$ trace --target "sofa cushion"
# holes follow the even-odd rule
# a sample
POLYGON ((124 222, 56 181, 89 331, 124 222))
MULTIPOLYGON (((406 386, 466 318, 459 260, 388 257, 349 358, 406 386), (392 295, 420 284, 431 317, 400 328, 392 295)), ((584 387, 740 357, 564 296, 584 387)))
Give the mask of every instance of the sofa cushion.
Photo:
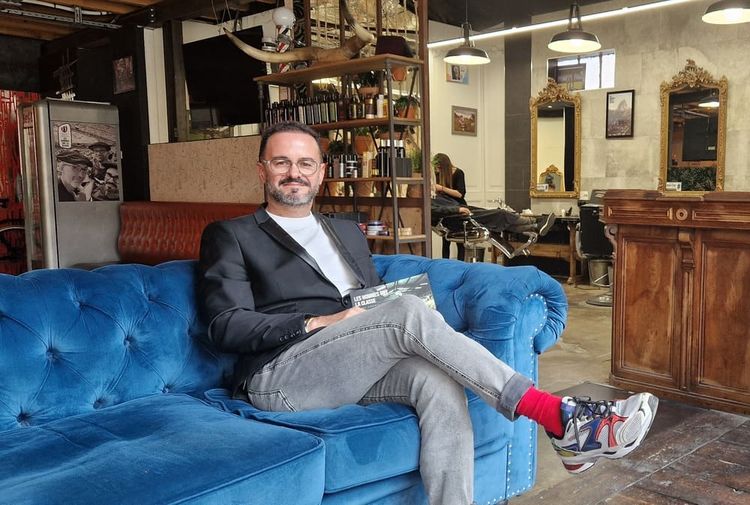
POLYGON ((324 465, 324 446, 315 436, 275 426, 241 419, 212 407, 195 398, 180 393, 145 397, 89 413, 57 420, 43 425, 8 430, 0 433, 0 503, 24 504, 74 503, 79 504, 109 503, 156 504, 194 503, 207 504, 319 504, 323 493, 324 465))
MULTIPOLYGON (((417 470, 419 462, 419 428, 416 413, 410 408, 401 404, 385 403, 365 406, 357 405, 347 405, 333 409, 321 409, 288 413, 261 411, 247 402, 231 398, 228 389, 214 389, 206 392, 205 397, 213 405, 246 418, 292 428, 312 434, 322 439, 326 447, 326 462, 325 493, 332 493, 417 470)), ((475 433, 475 448, 477 455, 492 453, 502 449, 508 443, 511 431, 511 423, 503 418, 474 395, 468 402, 475 433)))

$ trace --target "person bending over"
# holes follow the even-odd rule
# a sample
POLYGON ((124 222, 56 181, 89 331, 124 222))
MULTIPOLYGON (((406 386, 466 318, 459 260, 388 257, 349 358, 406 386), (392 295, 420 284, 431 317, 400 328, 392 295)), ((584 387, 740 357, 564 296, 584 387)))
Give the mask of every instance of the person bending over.
MULTIPOLYGON (((450 159, 446 154, 440 153, 433 156, 432 162, 435 172, 437 182, 434 186, 435 192, 448 205, 467 206, 465 198, 466 191, 465 174, 461 169, 453 165, 450 159)), ((450 258, 450 243, 445 236, 442 239, 442 258, 450 258)), ((457 259, 465 259, 465 247, 461 242, 457 242, 457 259)))
POLYGON ((210 224, 202 235, 200 258, 199 294, 210 337, 221 350, 241 355, 234 370, 234 395, 246 398, 260 410, 289 411, 338 407, 347 404, 398 401, 414 407, 420 422, 420 473, 431 505, 469 505, 473 498, 473 436, 464 387, 469 388, 509 420, 523 415, 537 422, 549 433, 553 445, 569 472, 582 472, 601 458, 622 458, 641 443, 652 422, 659 400, 646 392, 616 402, 596 402, 575 398, 561 398, 535 388, 531 380, 515 371, 474 340, 453 330, 437 311, 428 308, 419 298, 409 295, 369 310, 353 307, 347 293, 353 289, 381 284, 363 234, 353 221, 330 219, 312 212, 313 202, 325 173, 317 132, 297 122, 280 122, 263 131, 256 170, 269 198, 253 215, 210 224))

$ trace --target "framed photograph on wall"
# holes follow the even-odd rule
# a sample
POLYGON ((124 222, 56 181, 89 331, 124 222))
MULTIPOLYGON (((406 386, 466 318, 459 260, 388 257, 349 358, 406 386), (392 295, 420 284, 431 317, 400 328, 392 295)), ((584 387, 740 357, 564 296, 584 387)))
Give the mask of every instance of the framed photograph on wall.
POLYGON ((135 82, 132 56, 128 56, 114 60, 113 61, 113 70, 114 86, 113 93, 118 94, 135 90, 135 82))
POLYGON ((464 84, 468 84, 468 67, 465 65, 458 65, 445 63, 446 73, 446 81, 464 84))
POLYGON ((634 109, 634 90, 624 90, 626 91, 607 92, 607 99, 606 124, 606 138, 620 138, 633 137, 634 109))
POLYGON ((451 119, 451 130, 453 135, 462 135, 477 136, 477 109, 457 106, 452 106, 451 119))

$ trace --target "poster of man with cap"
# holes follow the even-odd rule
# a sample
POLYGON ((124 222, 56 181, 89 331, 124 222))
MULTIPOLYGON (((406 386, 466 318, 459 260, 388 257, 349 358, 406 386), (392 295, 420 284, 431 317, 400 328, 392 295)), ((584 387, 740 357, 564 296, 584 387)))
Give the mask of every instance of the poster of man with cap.
POLYGON ((111 124, 66 122, 53 122, 53 132, 55 146, 56 172, 58 183, 58 201, 121 201, 120 170, 117 158, 118 142, 116 126, 111 124))

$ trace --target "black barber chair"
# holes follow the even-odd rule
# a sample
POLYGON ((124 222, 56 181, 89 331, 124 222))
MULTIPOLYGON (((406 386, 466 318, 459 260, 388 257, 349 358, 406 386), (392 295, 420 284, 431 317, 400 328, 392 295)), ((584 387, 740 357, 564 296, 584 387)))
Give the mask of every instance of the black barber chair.
POLYGON ((585 302, 592 305, 611 307, 613 298, 612 287, 612 278, 610 274, 613 258, 613 248, 611 243, 607 238, 604 231, 605 225, 598 219, 603 211, 603 200, 604 190, 593 190, 591 199, 586 203, 579 205, 580 220, 579 237, 579 255, 588 260, 588 267, 591 284, 598 287, 610 288, 607 293, 590 298, 585 302))
POLYGON ((522 245, 515 248, 503 234, 493 236, 489 230, 470 216, 462 215, 454 215, 439 220, 437 224, 433 227, 433 231, 448 241, 462 244, 465 249, 465 262, 483 262, 485 249, 490 246, 497 248, 509 259, 522 255, 529 255, 528 248, 535 243, 538 237, 538 233, 527 232, 522 234, 526 242, 522 245), (451 223, 451 227, 446 226, 444 219, 451 223))
POLYGON ((434 232, 443 237, 450 242, 455 242, 463 245, 465 250, 465 256, 464 261, 474 263, 483 261, 485 249, 490 243, 490 234, 488 230, 469 216, 455 216, 460 218, 461 229, 450 229, 444 225, 442 218, 433 228, 434 232))

